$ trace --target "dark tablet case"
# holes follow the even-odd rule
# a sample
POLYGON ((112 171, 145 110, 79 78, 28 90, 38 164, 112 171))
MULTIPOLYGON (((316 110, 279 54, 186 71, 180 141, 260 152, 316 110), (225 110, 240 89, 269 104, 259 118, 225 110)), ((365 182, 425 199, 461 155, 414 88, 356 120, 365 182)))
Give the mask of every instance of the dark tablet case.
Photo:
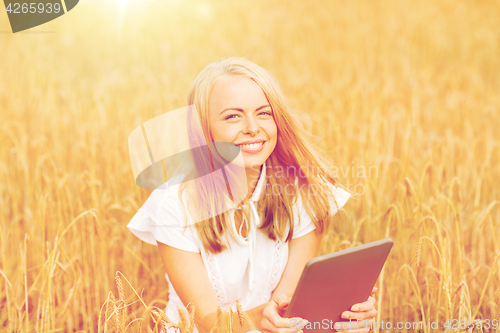
POLYGON ((343 312, 350 309, 354 304, 366 301, 370 295, 392 247, 393 241, 388 238, 317 257, 309 260, 303 271, 284 318, 300 317, 309 321, 311 329, 304 328, 304 333, 323 332, 334 332, 331 328, 335 322, 344 321, 350 321, 340 317, 343 312), (325 330, 326 323, 327 321, 329 327, 325 330))

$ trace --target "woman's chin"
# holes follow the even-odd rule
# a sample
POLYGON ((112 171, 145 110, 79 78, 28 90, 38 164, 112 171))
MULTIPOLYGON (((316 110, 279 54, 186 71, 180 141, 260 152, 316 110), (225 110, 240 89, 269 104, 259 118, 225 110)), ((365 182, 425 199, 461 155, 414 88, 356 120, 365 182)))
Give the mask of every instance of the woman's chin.
POLYGON ((265 160, 263 161, 246 161, 244 166, 246 170, 260 170, 261 166, 264 164, 265 160))
POLYGON ((230 162, 231 165, 237 168, 243 168, 247 172, 256 171, 260 171, 261 167, 265 162, 267 159, 266 157, 265 159, 261 156, 249 156, 245 154, 241 155, 236 158, 230 162))

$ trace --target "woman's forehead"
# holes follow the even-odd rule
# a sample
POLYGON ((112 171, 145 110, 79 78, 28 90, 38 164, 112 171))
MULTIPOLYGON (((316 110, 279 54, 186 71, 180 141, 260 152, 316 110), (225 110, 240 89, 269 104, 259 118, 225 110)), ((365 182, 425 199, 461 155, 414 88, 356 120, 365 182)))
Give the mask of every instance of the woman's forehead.
MULTIPOLYGON (((240 106, 232 104, 241 104, 240 107, 248 103, 249 105, 257 103, 267 102, 266 96, 259 85, 253 79, 243 76, 232 75, 230 76, 226 76, 217 81, 214 85, 209 97, 209 105, 217 108, 224 107, 222 108, 231 107, 238 107, 240 106)), ((256 107, 262 106, 260 104, 256 107)))

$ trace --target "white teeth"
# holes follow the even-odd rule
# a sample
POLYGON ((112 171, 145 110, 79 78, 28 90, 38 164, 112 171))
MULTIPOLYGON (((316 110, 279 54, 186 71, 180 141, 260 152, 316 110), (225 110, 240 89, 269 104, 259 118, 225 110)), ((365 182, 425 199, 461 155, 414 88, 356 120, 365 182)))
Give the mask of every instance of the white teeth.
POLYGON ((259 142, 261 143, 257 143, 249 144, 239 145, 239 147, 244 148, 255 148, 260 146, 265 142, 259 142))

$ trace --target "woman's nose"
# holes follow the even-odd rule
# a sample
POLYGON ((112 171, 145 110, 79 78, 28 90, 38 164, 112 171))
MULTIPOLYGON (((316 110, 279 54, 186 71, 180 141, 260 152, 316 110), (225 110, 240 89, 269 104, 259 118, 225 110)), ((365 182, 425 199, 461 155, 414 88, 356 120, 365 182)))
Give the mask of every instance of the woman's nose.
POLYGON ((246 120, 244 130, 245 134, 249 134, 254 135, 258 133, 259 131, 259 127, 254 117, 247 117, 246 120))

